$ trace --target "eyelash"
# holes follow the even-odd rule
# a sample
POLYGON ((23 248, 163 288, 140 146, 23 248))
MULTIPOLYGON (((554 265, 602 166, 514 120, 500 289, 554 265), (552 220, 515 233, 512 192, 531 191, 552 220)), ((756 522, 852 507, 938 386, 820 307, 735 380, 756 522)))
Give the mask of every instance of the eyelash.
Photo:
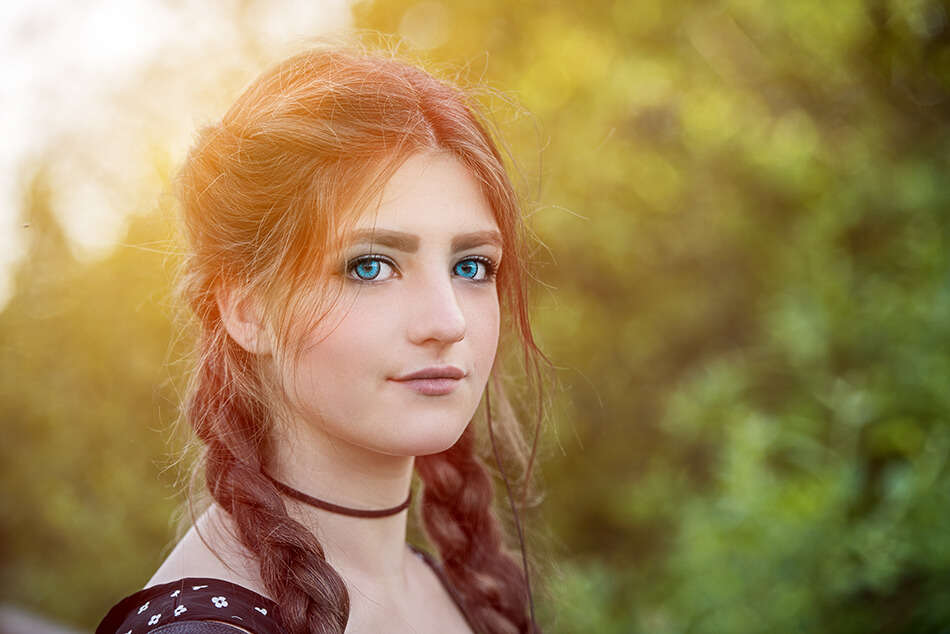
MULTIPOLYGON (((358 282, 371 283, 377 281, 377 277, 369 278, 363 278, 356 274, 356 267, 363 263, 376 262, 389 266, 394 272, 398 270, 394 261, 386 256, 375 254, 366 254, 354 258, 347 263, 345 269, 345 275, 358 282)), ((493 281, 497 274, 498 264, 493 260, 485 256, 475 255, 462 258, 453 265, 453 272, 460 263, 471 261, 483 265, 485 270, 483 279, 472 279, 462 276, 458 276, 474 283, 485 283, 493 281)))
POLYGON ((345 272, 346 276, 351 278, 359 282, 369 283, 377 281, 376 277, 367 279, 363 278, 356 274, 356 268, 361 264, 375 262, 385 264, 390 267, 395 272, 397 268, 395 262, 386 256, 373 254, 368 254, 355 257, 347 263, 345 272))
POLYGON ((497 264, 490 258, 483 256, 470 256, 460 259, 453 267, 453 271, 461 263, 469 261, 477 262, 485 266, 485 278, 478 280, 469 280, 475 283, 485 283, 493 281, 495 279, 497 272, 497 264))

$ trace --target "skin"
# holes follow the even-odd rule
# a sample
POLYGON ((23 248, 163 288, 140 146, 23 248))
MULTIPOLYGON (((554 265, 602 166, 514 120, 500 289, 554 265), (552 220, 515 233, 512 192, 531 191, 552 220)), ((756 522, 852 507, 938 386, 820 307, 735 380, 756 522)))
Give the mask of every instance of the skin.
MULTIPOLYGON (((499 330, 499 302, 492 271, 503 258, 495 220, 474 178, 451 157, 429 154, 410 157, 381 191, 378 208, 363 213, 340 254, 343 297, 317 326, 297 332, 303 351, 294 361, 273 360, 291 406, 275 425, 270 470, 275 477, 311 495, 355 508, 387 508, 403 501, 410 487, 414 457, 445 450, 458 439, 478 406, 494 360, 499 330)), ((407 510, 387 518, 368 520, 331 514, 289 501, 290 514, 319 535, 329 561, 348 584, 352 608, 346 632, 470 632, 463 618, 434 573, 405 546, 407 510)), ((155 585, 190 575, 229 579, 266 596, 253 561, 231 535, 228 515, 213 505, 187 534, 148 584, 155 585)), ((238 343, 261 355, 277 349, 265 325, 236 293, 223 292, 219 300, 227 329, 238 343)), ((310 324, 302 312, 299 324, 310 324)))

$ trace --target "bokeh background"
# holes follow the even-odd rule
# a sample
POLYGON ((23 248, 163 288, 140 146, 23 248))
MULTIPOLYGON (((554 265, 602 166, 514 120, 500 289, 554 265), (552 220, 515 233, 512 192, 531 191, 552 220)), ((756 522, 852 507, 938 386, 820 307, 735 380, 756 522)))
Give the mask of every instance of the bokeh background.
MULTIPOLYGON (((542 469, 547 493, 532 522, 549 565, 541 607, 549 633, 948 633, 950 624, 950 34, 947 3, 936 0, 383 0, 330 4, 286 0, 120 3, 163 37, 138 42, 121 23, 97 22, 85 45, 93 48, 123 36, 140 55, 109 73, 76 74, 65 62, 59 80, 97 87, 92 98, 73 99, 47 85, 43 116, 17 133, 41 140, 8 161, 7 252, 9 287, 0 318, 0 600, 90 632, 109 605, 147 580, 175 532, 179 470, 167 449, 182 442, 172 430, 187 348, 174 324, 179 312, 169 289, 176 251, 165 186, 196 122, 219 115, 243 85, 296 38, 339 28, 369 28, 403 36, 435 62, 465 66, 464 74, 514 96, 532 116, 504 107, 495 113, 525 171, 535 229, 545 245, 535 315, 540 340, 560 371, 542 469)), ((52 3, 17 28, 20 49, 6 43, 7 68, 37 60, 103 2, 52 3)))

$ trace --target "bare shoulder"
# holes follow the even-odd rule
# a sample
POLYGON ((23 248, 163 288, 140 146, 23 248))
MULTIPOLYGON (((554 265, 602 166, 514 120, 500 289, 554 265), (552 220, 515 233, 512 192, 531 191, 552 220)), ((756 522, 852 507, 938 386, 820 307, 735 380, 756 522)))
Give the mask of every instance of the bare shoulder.
POLYGON ((230 530, 224 513, 212 507, 201 516, 196 523, 177 544, 146 585, 150 587, 191 577, 220 579, 238 584, 263 596, 268 596, 259 580, 253 560, 235 538, 230 530))

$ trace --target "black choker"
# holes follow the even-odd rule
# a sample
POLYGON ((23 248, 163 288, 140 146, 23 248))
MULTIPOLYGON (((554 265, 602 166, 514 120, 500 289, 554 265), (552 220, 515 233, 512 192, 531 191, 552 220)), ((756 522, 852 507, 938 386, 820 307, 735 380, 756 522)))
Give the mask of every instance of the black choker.
POLYGON ((373 510, 356 509, 335 504, 310 496, 283 483, 266 474, 264 474, 275 486, 281 493, 302 503, 333 513, 352 517, 365 518, 378 518, 391 516, 399 513, 409 507, 412 496, 411 489, 405 501, 399 505, 389 508, 373 510))

